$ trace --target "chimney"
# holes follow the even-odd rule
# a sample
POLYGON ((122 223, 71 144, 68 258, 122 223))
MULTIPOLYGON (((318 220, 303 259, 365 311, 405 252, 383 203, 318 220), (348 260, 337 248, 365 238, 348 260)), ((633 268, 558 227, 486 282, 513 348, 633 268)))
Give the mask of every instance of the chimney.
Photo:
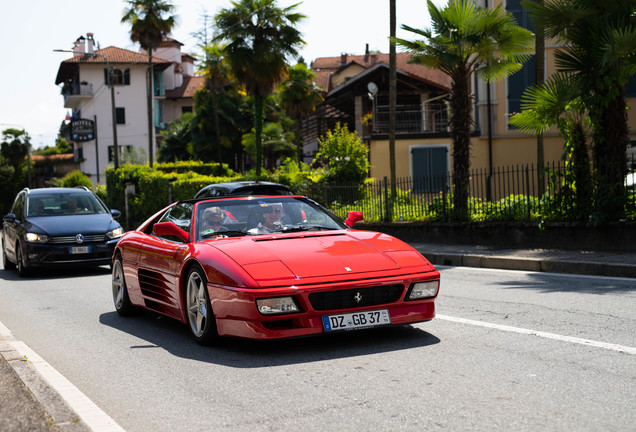
POLYGON ((85 51, 85 39, 82 35, 75 41, 73 49, 74 54, 83 54, 85 51))
POLYGON ((94 42, 93 33, 87 33, 87 52, 90 53, 94 53, 94 42))
POLYGON ((365 51, 364 62, 367 63, 369 58, 369 45, 368 42, 365 46, 365 51))
POLYGON ((341 65, 343 65, 347 63, 347 53, 341 53, 341 65))

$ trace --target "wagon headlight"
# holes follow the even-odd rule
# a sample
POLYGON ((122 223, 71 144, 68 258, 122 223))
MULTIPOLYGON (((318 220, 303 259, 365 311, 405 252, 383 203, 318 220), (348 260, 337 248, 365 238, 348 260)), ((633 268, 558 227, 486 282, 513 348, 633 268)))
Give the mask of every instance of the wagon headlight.
POLYGON ((300 311, 300 310, 294 298, 290 296, 286 297, 258 299, 256 301, 258 310, 261 314, 268 315, 295 313, 300 311))
POLYGON ((121 237, 123 234, 123 229, 120 227, 106 233, 107 236, 111 239, 113 239, 121 237))
POLYGON ((45 234, 41 234, 30 232, 26 232, 25 237, 26 241, 32 243, 44 243, 48 241, 49 237, 49 236, 45 234))
POLYGON ((437 295, 439 287, 439 280, 432 280, 434 281, 420 282, 412 284, 407 295, 406 300, 415 300, 429 298, 434 297, 437 295))

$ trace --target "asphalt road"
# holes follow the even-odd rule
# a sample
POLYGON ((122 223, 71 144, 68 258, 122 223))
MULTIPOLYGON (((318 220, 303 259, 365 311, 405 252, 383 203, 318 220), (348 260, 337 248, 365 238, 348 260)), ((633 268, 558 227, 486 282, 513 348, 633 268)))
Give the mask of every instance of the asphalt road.
POLYGON ((127 431, 277 431, 440 430, 473 431, 511 430, 520 431, 633 431, 636 421, 636 288, 633 280, 466 268, 439 267, 443 277, 435 321, 407 327, 355 332, 315 338, 270 342, 258 342, 230 339, 211 349, 195 345, 183 324, 151 314, 124 319, 113 311, 108 268, 78 273, 55 272, 20 280, 14 272, 0 271, 0 320, 18 341, 22 341, 127 431))

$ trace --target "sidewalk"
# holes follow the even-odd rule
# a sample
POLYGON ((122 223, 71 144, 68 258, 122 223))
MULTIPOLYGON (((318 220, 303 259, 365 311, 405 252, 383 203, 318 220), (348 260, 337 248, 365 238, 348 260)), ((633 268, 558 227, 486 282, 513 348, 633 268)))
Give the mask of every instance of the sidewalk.
MULTIPOLYGON (((636 252, 628 253, 593 251, 576 251, 533 249, 510 249, 482 246, 456 245, 421 243, 410 243, 435 265, 475 267, 557 273, 636 278, 636 252)), ((70 413, 68 408, 28 362, 18 356, 7 337, 0 333, 0 430, 8 432, 28 430, 36 432, 65 431, 85 431, 90 430, 84 422, 78 421, 78 416, 70 413)))
POLYGON ((636 253, 597 251, 579 251, 536 249, 510 249, 488 246, 453 245, 422 243, 409 243, 425 256, 434 265, 460 266, 543 272, 562 273, 603 276, 636 278, 636 253))

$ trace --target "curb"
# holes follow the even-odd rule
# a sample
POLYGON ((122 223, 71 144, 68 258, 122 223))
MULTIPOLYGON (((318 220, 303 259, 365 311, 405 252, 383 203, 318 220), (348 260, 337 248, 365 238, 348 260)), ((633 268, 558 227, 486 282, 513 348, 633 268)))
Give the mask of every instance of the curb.
POLYGON ((615 277, 636 278, 636 265, 618 263, 569 261, 561 260, 551 260, 539 258, 525 258, 467 254, 443 253, 427 253, 419 251, 434 265, 456 266, 499 269, 572 274, 615 277))

